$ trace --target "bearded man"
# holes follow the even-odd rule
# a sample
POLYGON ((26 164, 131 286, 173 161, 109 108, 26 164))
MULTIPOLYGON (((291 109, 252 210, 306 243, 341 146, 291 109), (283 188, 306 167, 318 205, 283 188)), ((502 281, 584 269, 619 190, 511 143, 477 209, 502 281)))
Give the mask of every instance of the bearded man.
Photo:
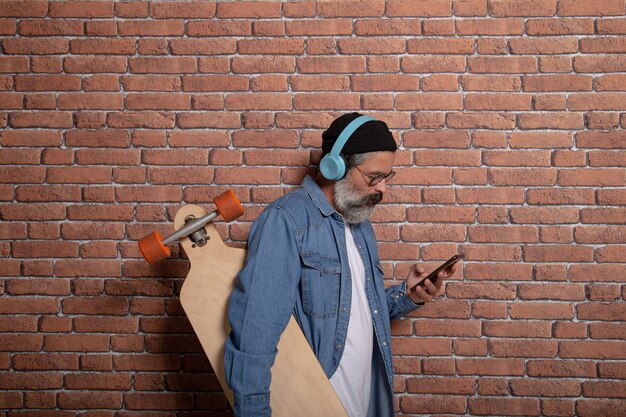
POLYGON ((315 179, 307 175, 300 187, 271 203, 253 224, 249 235, 246 264, 239 274, 229 301, 228 314, 232 330, 226 344, 224 360, 226 378, 235 398, 234 412, 237 417, 266 417, 271 415, 270 396, 271 367, 274 362, 278 340, 293 314, 349 416, 354 417, 385 417, 394 415, 392 358, 390 321, 411 312, 438 295, 444 278, 454 272, 454 267, 440 273, 434 284, 428 280, 407 292, 426 276, 423 268, 413 264, 405 281, 385 289, 374 232, 368 217, 387 191, 387 184, 394 175, 393 166, 397 144, 385 123, 357 113, 350 113, 338 117, 323 134, 323 158, 315 179))

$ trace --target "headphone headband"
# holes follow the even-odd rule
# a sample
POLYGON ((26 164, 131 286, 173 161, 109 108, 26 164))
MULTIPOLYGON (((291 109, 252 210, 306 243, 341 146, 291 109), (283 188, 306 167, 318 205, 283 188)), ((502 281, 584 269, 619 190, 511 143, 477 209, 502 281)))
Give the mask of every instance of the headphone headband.
POLYGON ((369 116, 359 116, 347 125, 342 131, 331 149, 330 153, 324 156, 320 162, 320 171, 324 177, 330 180, 339 180, 345 176, 347 167, 347 164, 341 152, 344 146, 353 133, 362 125, 367 122, 377 120, 369 116))
POLYGON ((344 146, 353 133, 362 125, 367 122, 377 120, 369 116, 363 115, 358 117, 348 124, 343 130, 340 134, 333 146, 329 154, 333 156, 339 156, 344 146))

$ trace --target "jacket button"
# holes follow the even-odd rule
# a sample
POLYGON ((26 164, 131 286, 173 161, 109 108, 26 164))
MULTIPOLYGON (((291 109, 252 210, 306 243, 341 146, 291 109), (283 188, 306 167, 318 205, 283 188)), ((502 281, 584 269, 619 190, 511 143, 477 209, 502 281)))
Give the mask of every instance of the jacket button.
POLYGON ((378 314, 378 310, 374 310, 373 312, 374 314, 378 314))

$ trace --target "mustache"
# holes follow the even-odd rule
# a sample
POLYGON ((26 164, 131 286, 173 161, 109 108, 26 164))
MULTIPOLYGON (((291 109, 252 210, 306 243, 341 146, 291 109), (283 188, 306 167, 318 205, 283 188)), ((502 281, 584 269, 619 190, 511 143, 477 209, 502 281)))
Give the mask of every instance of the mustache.
POLYGON ((383 194, 379 192, 375 192, 377 193, 367 195, 355 202, 349 203, 349 207, 352 208, 373 207, 381 202, 383 198, 383 194))

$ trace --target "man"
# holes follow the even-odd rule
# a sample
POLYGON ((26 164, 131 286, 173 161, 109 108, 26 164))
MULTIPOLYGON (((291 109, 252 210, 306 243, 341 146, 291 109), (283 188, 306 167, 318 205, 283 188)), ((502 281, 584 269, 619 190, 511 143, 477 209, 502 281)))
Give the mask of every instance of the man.
POLYGON ((444 277, 454 272, 454 267, 440 273, 435 285, 429 281, 407 294, 407 288, 411 288, 426 276, 423 268, 413 265, 406 280, 401 284, 385 289, 373 228, 368 218, 387 190, 387 181, 394 176, 393 165, 397 145, 386 124, 357 113, 350 113, 337 118, 323 134, 322 150, 326 158, 346 157, 329 165, 323 158, 316 179, 306 176, 300 188, 276 200, 265 209, 254 223, 250 231, 246 264, 239 274, 229 301, 229 318, 232 330, 225 348, 225 370, 227 381, 235 396, 234 414, 239 417, 271 416, 269 391, 272 366, 280 336, 293 314, 350 417, 382 417, 394 415, 390 319, 400 317, 438 296, 444 277), (334 163, 341 165, 338 172, 332 173, 334 163))

